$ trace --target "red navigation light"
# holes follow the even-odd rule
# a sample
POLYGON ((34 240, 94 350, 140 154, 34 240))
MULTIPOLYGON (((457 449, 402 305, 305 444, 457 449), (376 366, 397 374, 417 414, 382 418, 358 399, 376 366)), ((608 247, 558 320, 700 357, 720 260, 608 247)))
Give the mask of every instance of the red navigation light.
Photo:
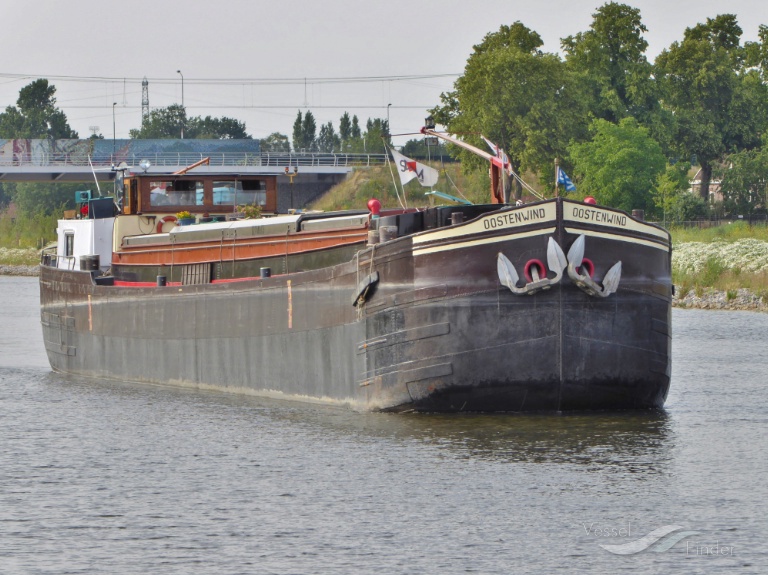
POLYGON ((596 205, 597 203, 594 197, 590 196, 588 196, 584 198, 583 202, 587 204, 596 205))

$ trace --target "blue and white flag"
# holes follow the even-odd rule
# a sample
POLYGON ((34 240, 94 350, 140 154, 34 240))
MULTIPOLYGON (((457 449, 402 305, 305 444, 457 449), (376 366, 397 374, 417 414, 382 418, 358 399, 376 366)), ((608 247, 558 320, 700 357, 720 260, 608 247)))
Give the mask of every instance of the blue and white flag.
POLYGON ((565 190, 568 192, 576 191, 576 187, 571 180, 563 170, 559 166, 558 168, 557 179, 557 183, 564 186, 565 190))

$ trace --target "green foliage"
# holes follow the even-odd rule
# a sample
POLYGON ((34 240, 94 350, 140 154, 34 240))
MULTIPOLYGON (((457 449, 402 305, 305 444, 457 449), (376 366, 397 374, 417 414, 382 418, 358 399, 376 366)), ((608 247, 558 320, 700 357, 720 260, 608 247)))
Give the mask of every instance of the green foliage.
POLYGON ((13 195, 13 201, 20 215, 31 218, 38 214, 61 216, 61 212, 65 209, 71 209, 75 208, 74 199, 75 191, 83 190, 84 184, 57 184, 23 182, 15 184, 13 195))
POLYGON ((580 144, 573 144, 570 148, 571 156, 575 164, 575 174, 580 177, 579 193, 594 196, 599 203, 629 211, 637 209, 653 210, 652 193, 659 176, 665 169, 666 161, 658 143, 649 136, 647 129, 639 126, 634 118, 629 117, 620 121, 618 125, 599 119, 594 121, 591 128, 593 137, 591 141, 580 144))
POLYGON ((453 160, 449 153, 448 149, 443 141, 439 141, 437 146, 427 146, 423 138, 409 140, 404 144, 401 151, 407 157, 415 159, 439 159, 444 162, 453 160))
POLYGON ((207 115, 205 118, 197 117, 190 118, 185 126, 185 138, 216 139, 251 139, 251 136, 247 134, 245 124, 235 119, 226 117, 216 118, 207 115))
POLYGON ((490 51, 499 49, 503 50, 510 49, 518 50, 529 54, 540 53, 539 48, 543 45, 543 41, 538 33, 529 29, 518 20, 510 26, 502 25, 498 32, 487 34, 481 43, 473 47, 474 50, 473 55, 478 55, 490 51))
POLYGON ((260 139, 260 148, 262 152, 272 152, 289 153, 291 149, 289 140, 287 136, 278 132, 274 132, 264 139, 260 139))
POLYGON ((132 139, 172 139, 181 137, 182 127, 186 125, 187 119, 185 108, 177 104, 173 104, 167 107, 151 110, 148 116, 142 120, 142 127, 138 130, 130 130, 129 134, 132 139))
POLYGON ((680 221, 688 221, 706 219, 710 214, 710 208, 706 201, 700 197, 686 190, 677 196, 673 205, 673 217, 680 221))
POLYGON ((355 114, 351 119, 347 111, 340 117, 339 128, 339 151, 345 153, 349 153, 364 152, 364 147, 358 118, 355 114))
POLYGON ((342 142, 345 142, 351 138, 351 134, 352 124, 349 114, 345 111, 343 115, 341 116, 339 124, 339 135, 342 142))
MULTIPOLYGON (((56 240, 56 233, 57 221, 61 214, 46 214, 39 212, 31 215, 19 214, 13 217, 7 212, 0 212, 0 246, 12 248, 39 248, 45 243, 56 240)), ((30 262, 15 262, 19 264, 30 265, 30 262)), ((9 264, 14 263, 6 260, 4 263, 9 264)))
POLYGON ((330 153, 339 151, 341 146, 341 138, 337 135, 331 122, 321 125, 321 126, 317 140, 317 147, 319 152, 330 153))
MULTIPOLYGON (((356 169, 345 181, 335 186, 312 205, 313 209, 329 211, 345 209, 365 209, 369 200, 374 197, 380 200, 383 207, 400 207, 394 186, 392 174, 387 166, 356 169)), ((490 182, 487 172, 472 172, 468 174, 463 173, 460 166, 456 164, 445 165, 433 164, 436 169, 440 169, 440 179, 434 189, 456 196, 463 197, 474 203, 488 203, 490 199, 490 182)), ((407 199, 408 205, 422 207, 430 205, 430 199, 424 194, 425 188, 415 184, 406 186, 407 199)), ((451 204, 439 199, 439 203, 451 204)))
POLYGON ((673 165, 667 165, 665 171, 659 175, 653 195, 655 210, 645 216, 652 217, 667 225, 671 222, 687 221, 705 218, 709 216, 709 208, 706 202, 700 197, 691 193, 688 174, 690 165, 683 162, 679 162, 673 165))
MULTIPOLYGON (((722 15, 686 30, 683 42, 675 42, 656 59, 656 72, 660 86, 659 96, 670 111, 674 112, 675 121, 672 134, 678 152, 685 157, 696 155, 701 166, 701 196, 708 199, 709 184, 715 163, 728 153, 753 148, 759 144, 759 135, 766 125, 766 109, 764 104, 768 91, 757 72, 743 66, 749 53, 739 45, 741 31, 733 15, 722 15)), ((759 51, 752 47, 751 52, 759 51)))
POLYGON ((764 241, 768 241, 768 226, 762 225, 754 225, 750 226, 748 222, 744 221, 737 221, 727 224, 704 228, 670 227, 674 246, 680 243, 697 242, 706 243, 714 241, 718 241, 733 242, 742 239, 752 238, 764 241))
POLYGON ((78 138, 77 134, 69 125, 65 114, 55 106, 56 100, 54 96, 56 88, 48 83, 47 79, 37 79, 20 90, 17 107, 8 106, 4 113, 0 114, 0 138, 48 138, 55 139, 78 138))
POLYGON ((378 118, 371 119, 369 118, 366 124, 366 131, 363 137, 365 153, 387 153, 387 145, 391 145, 389 138, 389 128, 387 120, 378 118))
POLYGON ((257 219, 261 218, 262 214, 262 206, 255 204, 248 204, 246 205, 241 205, 237 207, 238 211, 243 214, 245 219, 257 219))
POLYGON ((641 121, 649 119, 652 114, 658 114, 660 107, 653 86, 652 66, 644 55, 648 45, 642 35, 647 29, 641 20, 640 10, 624 4, 610 2, 600 7, 594 15, 590 30, 562 39, 562 47, 566 54, 566 62, 569 68, 578 74, 589 95, 589 108, 596 118, 601 118, 615 123, 628 115, 641 121))
MULTIPOLYGON (((517 21, 511 28, 503 25, 498 32, 488 35, 469 58, 463 74, 455 83, 455 90, 441 95, 442 105, 430 110, 437 122, 444 125, 452 133, 467 134, 466 140, 482 148, 486 147, 480 138, 480 133, 506 150, 514 171, 550 172, 554 157, 565 157, 569 141, 586 137, 587 115, 586 105, 573 75, 569 73, 558 55, 539 52, 540 38, 517 21)), ((464 151, 458 151, 457 155, 466 165, 487 168, 484 161, 464 151)))
POLYGON ((3 185, 5 184, 0 183, 0 210, 5 209, 9 204, 11 200, 11 194, 9 190, 3 185))
POLYGON ((709 286, 714 285, 716 282, 722 275, 727 268, 718 258, 711 257, 706 260, 701 277, 702 284, 709 286))
POLYGON ((181 138, 182 130, 186 139, 248 139, 252 138, 246 132, 245 124, 235 119, 226 117, 217 118, 209 116, 203 117, 187 117, 185 108, 177 104, 173 104, 167 107, 151 110, 147 118, 143 119, 141 128, 129 130, 130 137, 134 139, 172 139, 181 138))
POLYGON ((299 110, 293 126, 293 147, 295 152, 299 153, 316 151, 316 122, 311 111, 307 111, 303 116, 299 110))
POLYGON ((721 185, 721 190, 724 196, 726 210, 731 213, 746 215, 751 215, 758 208, 765 210, 767 204, 768 172, 768 149, 763 148, 752 150, 747 150, 732 154, 728 157, 729 167, 724 170, 721 185))

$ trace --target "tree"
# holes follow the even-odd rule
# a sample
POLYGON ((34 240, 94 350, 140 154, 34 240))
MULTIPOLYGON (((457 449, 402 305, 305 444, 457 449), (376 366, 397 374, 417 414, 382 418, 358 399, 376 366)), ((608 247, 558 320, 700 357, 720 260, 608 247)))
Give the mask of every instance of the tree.
POLYGON ((251 139, 251 136, 246 133, 246 127, 244 123, 238 120, 226 117, 216 118, 207 115, 205 118, 197 117, 190 118, 185 128, 185 137, 190 138, 213 139, 251 139))
POLYGON ((129 130, 130 137, 134 139, 175 139, 181 137, 181 128, 184 127, 184 137, 188 139, 252 139, 246 132, 246 127, 244 123, 236 119, 225 117, 218 118, 209 116, 203 118, 199 116, 188 118, 186 114, 186 109, 176 103, 167 107, 152 110, 147 118, 143 119, 141 130, 129 130))
POLYGON ((317 150, 324 153, 331 153, 339 150, 341 145, 341 138, 337 135, 331 122, 326 123, 321 126, 317 140, 317 150))
POLYGON ((729 212, 744 215, 751 215, 758 209, 765 210, 768 205, 768 149, 762 149, 747 150, 735 153, 728 156, 729 167, 724 172, 721 183, 721 190, 724 197, 725 207, 729 212))
POLYGON ((75 191, 84 189, 84 184, 62 184, 21 182, 16 184, 13 196, 13 200, 20 214, 30 217, 40 214, 48 215, 66 209, 70 209, 75 207, 74 201, 75 191))
POLYGON ((656 66, 664 106, 674 113, 675 121, 673 134, 678 152, 685 156, 696 155, 701 167, 701 197, 706 200, 709 194, 709 184, 714 166, 727 154, 759 145, 759 134, 765 125, 765 109, 766 87, 756 74, 743 66, 749 54, 739 44, 741 32, 734 15, 725 14, 686 30, 683 41, 674 43, 657 57, 656 66))
POLYGON ((402 146, 402 154, 410 158, 417 159, 435 159, 439 158, 445 161, 452 161, 448 154, 447 147, 443 141, 438 141, 437 145, 433 146, 427 146, 423 138, 409 140, 402 146))
POLYGON ((161 108, 150 111, 147 117, 143 119, 141 129, 137 130, 130 130, 129 134, 132 139, 169 139, 180 138, 182 127, 187 125, 187 118, 185 108, 177 104, 173 104, 165 108, 161 108))
POLYGON ((357 116, 353 115, 350 125, 347 139, 342 141, 342 151, 348 153, 361 153, 365 151, 365 145, 363 139, 362 132, 359 124, 359 120, 357 116))
POLYGON ((647 120, 650 113, 660 110, 652 79, 653 68, 644 55, 648 45, 642 35, 648 30, 642 22, 639 9, 614 2, 610 2, 600 7, 594 15, 590 30, 562 39, 562 47, 566 54, 566 64, 579 76, 590 96, 590 108, 595 116, 615 123, 627 116, 632 116, 641 121, 647 120))
POLYGON ((304 116, 304 119, 302 125, 302 148, 304 148, 308 151, 312 151, 316 150, 316 131, 317 127, 315 119, 311 111, 307 111, 304 116))
POLYGON ((0 183, 0 211, 4 210, 7 207, 11 200, 11 195, 9 191, 7 191, 2 183, 0 183))
POLYGON ((360 129, 358 117, 355 114, 352 119, 351 129, 350 130, 350 135, 352 139, 357 139, 361 138, 361 129, 360 129))
POLYGON ((389 138, 389 129, 387 120, 378 118, 372 119, 369 118, 366 123, 366 131, 363 136, 364 150, 367 153, 386 153, 387 146, 392 144, 389 138))
POLYGON ((665 226, 668 221, 684 221, 704 217, 708 214, 708 205, 698 196, 691 193, 688 173, 691 165, 686 162, 678 162, 667 165, 665 171, 659 175, 653 195, 653 201, 656 208, 655 212, 657 216, 661 218, 665 226))
POLYGON ((308 110, 303 116, 299 110, 293 126, 293 143, 294 151, 299 152, 310 152, 316 150, 316 122, 312 113, 308 110))
POLYGON ((56 102, 55 96, 56 88, 45 79, 38 79, 23 87, 20 91, 16 107, 9 106, 0 116, 0 137, 9 139, 18 138, 41 138, 60 139, 77 138, 78 134, 69 125, 65 114, 55 106, 56 102))
POLYGON ((665 170, 666 160, 659 144, 651 138, 646 128, 639 126, 634 118, 629 117, 622 120, 616 125, 602 119, 595 120, 590 128, 594 136, 589 142, 572 144, 569 151, 575 167, 574 172, 580 179, 579 191, 585 195, 594 196, 599 203, 625 210, 642 209, 649 211, 653 209, 652 192, 659 176, 665 170))
POLYGON ((352 127, 351 120, 349 114, 345 111, 343 115, 341 116, 339 126, 339 134, 342 144, 351 138, 351 133, 352 127))
POLYGON ((269 152, 290 153, 291 149, 289 140, 287 136, 278 132, 274 132, 264 139, 260 139, 260 149, 264 152, 269 152))
MULTIPOLYGON (((542 53, 539 49, 542 43, 540 37, 517 21, 510 27, 502 26, 498 32, 487 35, 482 43, 474 47, 474 52, 469 58, 463 74, 455 83, 455 90, 441 95, 442 105, 430 111, 437 122, 445 126, 452 133, 468 135, 465 139, 485 149, 487 145, 479 138, 480 133, 507 151, 513 169, 517 172, 528 170, 550 174, 553 158, 566 156, 568 143, 572 140, 584 139, 587 133, 587 111, 578 86, 560 58, 554 54, 542 53)), ((457 156, 467 165, 486 167, 484 163, 467 152, 458 152, 457 156)))

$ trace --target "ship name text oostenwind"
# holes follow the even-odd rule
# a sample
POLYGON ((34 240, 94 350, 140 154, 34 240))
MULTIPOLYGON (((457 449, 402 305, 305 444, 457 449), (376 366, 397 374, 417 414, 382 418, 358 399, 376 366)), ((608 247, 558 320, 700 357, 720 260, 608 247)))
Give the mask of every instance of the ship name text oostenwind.
POLYGON ((546 218, 546 210, 542 207, 538 208, 533 208, 525 210, 519 210, 498 215, 494 217, 484 219, 484 225, 485 229, 492 229, 501 227, 512 226, 522 223, 537 221, 546 218))
POLYGON ((618 213, 601 210, 586 208, 578 206, 572 206, 572 216, 577 220, 621 226, 626 226, 627 222, 627 216, 618 213))

